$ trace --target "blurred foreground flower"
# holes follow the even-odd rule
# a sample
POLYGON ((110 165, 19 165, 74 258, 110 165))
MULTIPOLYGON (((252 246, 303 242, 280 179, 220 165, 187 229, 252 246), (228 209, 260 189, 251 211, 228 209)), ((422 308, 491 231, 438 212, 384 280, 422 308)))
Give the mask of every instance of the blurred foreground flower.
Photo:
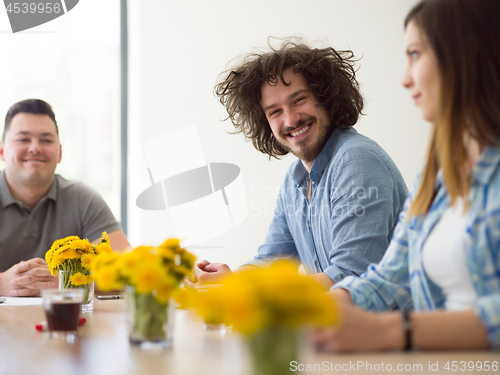
POLYGON ((309 277, 297 274, 297 265, 289 262, 278 262, 268 269, 249 269, 236 273, 223 279, 220 286, 201 290, 184 289, 176 297, 181 307, 195 308, 208 324, 225 324, 244 335, 253 365, 254 373, 262 375, 288 373, 290 361, 297 360, 298 352, 298 328, 304 325, 331 325, 337 323, 338 315, 334 301, 326 294, 324 288, 309 277))
POLYGON ((130 338, 131 342, 140 344, 155 343, 165 346, 170 344, 168 313, 168 303, 170 298, 179 287, 183 278, 192 272, 195 260, 195 256, 180 246, 179 239, 169 239, 158 247, 146 246, 140 246, 122 255, 111 253, 102 254, 92 261, 92 267, 98 287, 104 291, 125 288, 129 312, 130 338))
POLYGON ((280 262, 267 269, 249 269, 235 273, 222 280, 220 287, 201 290, 184 289, 176 298, 182 307, 195 308, 204 319, 206 323, 232 325, 234 329, 245 335, 250 335, 260 330, 275 326, 296 327, 307 323, 323 325, 331 325, 337 323, 337 311, 334 301, 326 295, 323 287, 309 277, 298 275, 296 264, 288 262, 280 262))

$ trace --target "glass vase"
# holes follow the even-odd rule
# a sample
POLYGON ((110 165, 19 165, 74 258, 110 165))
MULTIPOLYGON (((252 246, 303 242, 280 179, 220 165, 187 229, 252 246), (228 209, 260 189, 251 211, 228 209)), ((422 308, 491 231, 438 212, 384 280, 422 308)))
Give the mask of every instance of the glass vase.
POLYGON ((156 300, 153 293, 147 294, 136 293, 135 287, 126 286, 126 295, 128 312, 129 330, 129 339, 132 344, 138 345, 143 349, 157 349, 167 347, 172 345, 173 317, 171 311, 172 307, 170 303, 162 304, 156 300))
POLYGON ((290 372, 290 362, 298 360, 299 348, 298 330, 290 327, 272 326, 245 337, 245 341, 253 370, 252 374, 267 375, 284 374, 290 372))
MULTIPOLYGON (((93 280, 91 283, 82 285, 73 285, 70 278, 74 274, 78 271, 58 270, 59 278, 59 289, 84 289, 84 297, 83 302, 80 309, 84 312, 91 311, 93 310, 94 286, 93 280)), ((90 275, 90 271, 88 271, 88 275, 90 275)))

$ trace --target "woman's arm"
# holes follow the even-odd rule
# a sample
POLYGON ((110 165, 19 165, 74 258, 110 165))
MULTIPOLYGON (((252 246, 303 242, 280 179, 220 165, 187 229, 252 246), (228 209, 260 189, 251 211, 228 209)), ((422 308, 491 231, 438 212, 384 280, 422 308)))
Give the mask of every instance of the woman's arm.
MULTIPOLYGON (((404 326, 404 320, 400 312, 375 313, 366 311, 354 306, 348 297, 346 290, 336 290, 333 294, 339 307, 340 320, 338 326, 321 329, 312 335, 312 341, 320 350, 337 352, 362 351, 401 350, 406 346, 406 332, 404 326)), ((487 331, 482 322, 473 310, 457 312, 448 312, 442 311, 426 313, 411 313, 409 317, 411 324, 411 349, 435 350, 486 349, 490 347, 487 331)))
POLYGON ((474 310, 466 310, 468 311, 450 312, 443 311, 411 314, 410 319, 412 323, 412 343, 414 348, 431 350, 444 349, 458 350, 463 349, 488 349, 490 346, 486 329, 479 317, 475 314, 474 310))

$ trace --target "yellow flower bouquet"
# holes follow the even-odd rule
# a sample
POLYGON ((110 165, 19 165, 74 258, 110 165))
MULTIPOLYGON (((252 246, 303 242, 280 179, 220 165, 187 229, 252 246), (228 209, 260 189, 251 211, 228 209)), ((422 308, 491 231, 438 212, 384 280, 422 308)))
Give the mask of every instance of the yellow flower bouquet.
POLYGON ((179 239, 169 239, 158 247, 146 246, 141 246, 121 255, 114 253, 103 254, 95 258, 92 265, 97 286, 104 291, 125 288, 129 313, 130 341, 143 347, 160 346, 168 346, 171 342, 168 312, 170 298, 179 287, 183 278, 191 273, 194 266, 195 256, 180 246, 179 239))
POLYGON ((194 307, 208 324, 227 324, 243 335, 248 346, 254 366, 254 373, 263 375, 284 373, 288 371, 290 361, 297 360, 299 327, 305 324, 324 325, 336 324, 337 312, 335 303, 325 292, 323 287, 307 276, 302 276, 297 273, 297 265, 289 262, 279 262, 267 269, 248 269, 234 274, 222 280, 220 287, 200 291, 184 290, 178 297, 179 303, 185 307, 194 307))
POLYGON ((84 310, 92 310, 93 288, 93 283, 94 279, 91 270, 91 264, 94 258, 100 253, 112 253, 109 237, 104 231, 98 245, 91 244, 87 239, 81 239, 77 236, 70 236, 55 241, 45 255, 45 259, 51 273, 54 277, 59 276, 59 288, 83 288, 85 292, 84 301, 82 308, 84 310))

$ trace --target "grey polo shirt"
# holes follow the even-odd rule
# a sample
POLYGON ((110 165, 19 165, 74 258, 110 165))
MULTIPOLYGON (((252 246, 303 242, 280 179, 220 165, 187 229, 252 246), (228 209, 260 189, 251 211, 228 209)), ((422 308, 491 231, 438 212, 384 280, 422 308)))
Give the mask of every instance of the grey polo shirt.
POLYGON ((103 231, 110 232, 121 229, 106 203, 97 192, 80 182, 66 180, 59 175, 55 175, 53 182, 46 196, 40 200, 32 211, 25 205, 13 197, 6 181, 5 173, 1 170, 0 175, 0 272, 4 271, 20 261, 38 257, 44 258, 47 251, 55 240, 71 235, 75 235, 92 241, 100 237, 103 231))

